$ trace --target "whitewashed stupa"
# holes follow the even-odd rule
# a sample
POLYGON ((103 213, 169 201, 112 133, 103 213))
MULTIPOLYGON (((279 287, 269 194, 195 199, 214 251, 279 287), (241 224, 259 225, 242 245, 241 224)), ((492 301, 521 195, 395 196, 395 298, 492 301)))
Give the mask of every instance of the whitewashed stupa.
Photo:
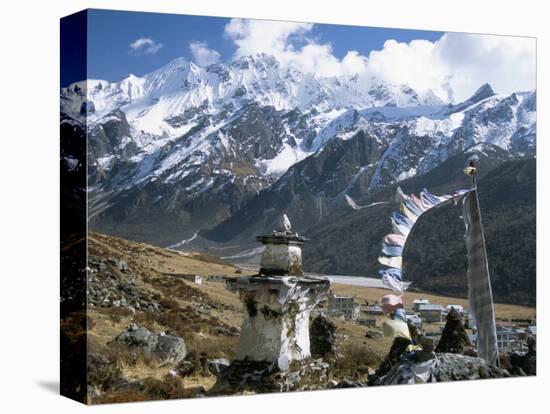
POLYGON ((256 237, 265 247, 260 264, 261 268, 258 275, 240 277, 236 279, 227 279, 227 285, 230 290, 237 291, 244 304, 245 312, 236 356, 236 360, 244 360, 276 362, 281 370, 285 370, 292 361, 310 358, 309 319, 311 310, 323 299, 327 296, 330 286, 329 278, 303 276, 301 246, 307 240, 291 230, 290 220, 284 214, 281 227, 269 235, 256 237))

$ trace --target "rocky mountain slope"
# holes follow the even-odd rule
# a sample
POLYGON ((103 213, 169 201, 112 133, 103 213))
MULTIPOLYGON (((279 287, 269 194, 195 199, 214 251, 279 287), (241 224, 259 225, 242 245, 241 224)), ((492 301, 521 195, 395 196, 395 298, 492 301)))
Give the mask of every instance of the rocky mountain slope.
MULTIPOLYGON (((497 302, 523 304, 532 306, 536 304, 536 163, 533 159, 510 161, 495 164, 490 158, 480 158, 479 165, 480 171, 486 171, 479 179, 480 202, 483 218, 494 297, 497 302)), ((304 267, 310 271, 332 274, 345 274, 374 276, 380 267, 377 260, 383 236, 391 232, 390 214, 399 207, 394 203, 372 205, 376 201, 392 201, 396 187, 388 187, 356 203, 361 206, 372 206, 356 210, 341 203, 341 208, 328 215, 319 225, 304 234, 312 240, 304 246, 304 267)), ((404 279, 412 282, 411 288, 457 297, 467 297, 466 268, 467 264, 461 205, 432 210, 418 221, 409 237, 404 254, 404 279)), ((400 183, 406 193, 417 192, 427 183, 438 194, 469 186, 468 178, 456 166, 462 166, 467 157, 461 155, 451 159, 426 175, 410 179, 400 183)))
POLYGON ((134 239, 170 245, 189 239, 197 232, 216 240, 244 237, 233 232, 235 228, 246 224, 243 235, 268 227, 282 208, 294 213, 297 228, 303 230, 316 223, 336 197, 346 194, 358 197, 377 189, 429 171, 450 157, 478 143, 490 143, 508 151, 514 157, 530 157, 535 153, 535 92, 523 92, 505 96, 495 94, 489 85, 484 85, 467 101, 454 105, 444 103, 430 91, 416 91, 406 85, 392 85, 376 80, 366 83, 358 76, 324 78, 282 65, 272 56, 262 54, 240 58, 230 63, 201 67, 180 58, 153 72, 140 77, 131 75, 120 81, 86 80, 61 89, 61 111, 66 119, 86 130, 89 144, 88 171, 88 196, 92 228, 134 239), (257 205, 270 205, 279 195, 299 202, 280 203, 256 224, 248 217, 257 205), (238 217, 247 216, 247 223, 238 217))
MULTIPOLYGON (((240 210, 211 231, 205 233, 207 237, 222 240, 238 238, 249 239, 255 231, 266 231, 273 226, 279 216, 285 211, 292 215, 298 231, 307 231, 322 220, 335 205, 338 209, 343 199, 365 197, 383 188, 416 176, 423 176, 451 158, 463 154, 476 154, 491 158, 498 162, 506 160, 534 157, 535 153, 535 125, 530 123, 534 114, 534 94, 516 94, 506 97, 496 96, 489 85, 484 85, 468 101, 454 106, 440 107, 434 112, 422 113, 427 107, 401 108, 374 108, 358 111, 346 117, 346 126, 313 155, 295 164, 273 185, 260 193, 240 210)), ((461 172, 463 165, 456 165, 457 172, 461 172)))
MULTIPOLYGON (((372 274, 375 256, 392 204, 388 204, 398 184, 410 191, 428 187, 435 192, 451 191, 468 183, 461 171, 470 156, 479 159, 481 175, 500 174, 487 189, 488 198, 486 226, 496 239, 489 255, 495 258, 495 277, 502 277, 501 299, 533 304, 534 274, 533 239, 522 230, 535 228, 534 161, 536 150, 536 91, 500 95, 485 83, 466 101, 454 104, 442 102, 430 91, 416 91, 406 85, 392 85, 376 80, 365 81, 357 76, 324 78, 282 65, 272 56, 263 54, 243 57, 228 63, 201 67, 180 58, 142 77, 131 75, 120 81, 86 80, 61 89, 62 178, 80 189, 76 194, 63 194, 67 212, 75 200, 83 200, 83 169, 87 170, 87 196, 90 229, 131 239, 184 249, 204 250, 220 256, 258 256, 254 236, 272 230, 284 212, 291 218, 294 229, 314 239, 304 260, 311 270, 343 274, 372 274), (521 235, 517 253, 531 264, 521 260, 507 261, 508 245, 518 231, 521 235), (514 272, 522 272, 521 283, 509 280, 514 272), (88 159, 82 159, 82 148, 87 137, 88 159), (511 167, 526 162, 521 174, 511 167), (498 215, 513 218, 514 223, 498 219, 498 215)), ((419 286, 458 295, 456 275, 462 271, 459 233, 448 231, 440 238, 459 241, 450 251, 456 262, 448 267, 439 264, 430 271, 443 273, 441 281, 419 282, 419 286)), ((411 255, 411 274, 417 275, 416 266, 426 266, 426 254, 411 255)))

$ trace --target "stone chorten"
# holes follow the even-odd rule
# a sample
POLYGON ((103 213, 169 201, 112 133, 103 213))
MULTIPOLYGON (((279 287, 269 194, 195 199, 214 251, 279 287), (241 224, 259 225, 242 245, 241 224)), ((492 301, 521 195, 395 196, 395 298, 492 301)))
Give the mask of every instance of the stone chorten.
POLYGON ((290 362, 310 358, 309 316, 312 309, 328 294, 331 282, 328 278, 303 276, 301 246, 307 240, 291 230, 291 223, 284 214, 280 228, 274 231, 271 235, 260 236, 256 239, 265 245, 261 260, 261 268, 258 275, 240 277, 236 279, 227 279, 227 285, 230 290, 238 292, 244 304, 245 312, 236 356, 237 360, 276 362, 281 370, 286 370, 290 362))

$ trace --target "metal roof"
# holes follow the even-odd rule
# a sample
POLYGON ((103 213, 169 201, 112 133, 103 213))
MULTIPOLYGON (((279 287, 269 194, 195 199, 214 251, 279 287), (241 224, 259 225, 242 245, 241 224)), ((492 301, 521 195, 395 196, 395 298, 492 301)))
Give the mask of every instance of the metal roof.
POLYGON ((419 311, 429 311, 434 310, 443 311, 443 306, 438 304, 421 304, 419 308, 419 311))

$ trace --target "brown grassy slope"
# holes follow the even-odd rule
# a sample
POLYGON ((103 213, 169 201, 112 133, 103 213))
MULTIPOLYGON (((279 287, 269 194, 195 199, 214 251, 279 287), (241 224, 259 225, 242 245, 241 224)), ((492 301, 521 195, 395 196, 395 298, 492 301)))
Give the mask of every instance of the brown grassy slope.
MULTIPOLYGON (((155 332, 171 331, 184 338, 189 352, 206 353, 208 358, 233 358, 239 336, 220 335, 214 330, 221 326, 238 332, 243 316, 243 309, 237 295, 227 290, 223 282, 208 281, 204 278, 201 286, 166 275, 166 273, 194 273, 202 276, 215 275, 238 276, 237 268, 218 259, 210 260, 205 254, 198 257, 192 253, 183 253, 92 232, 89 239, 89 254, 103 258, 114 257, 125 260, 128 264, 130 274, 136 277, 137 287, 150 293, 161 306, 161 312, 138 311, 134 314, 127 310, 119 308, 91 308, 89 314, 89 334, 88 339, 89 351, 112 355, 108 343, 130 323, 135 322, 155 332)), ((386 354, 391 344, 390 338, 365 338, 368 328, 351 321, 334 320, 342 337, 341 346, 342 357, 335 367, 333 374, 338 377, 348 377, 365 380, 369 369, 374 369, 386 354)), ((114 355, 117 359, 117 365, 128 379, 139 379, 150 378, 161 380, 170 368, 154 368, 145 361, 140 360, 130 365, 123 355, 114 355)), ((389 291, 386 290, 334 284, 331 289, 337 294, 354 295, 359 303, 374 302, 389 291)), ((496 304, 497 318, 530 318, 536 315, 535 309, 512 305, 496 304)), ((209 390, 216 379, 206 371, 178 379, 185 388, 201 386, 209 390)), ((406 292, 406 303, 409 308, 415 298, 428 298, 432 303, 466 305, 467 300, 413 292, 406 292)), ((110 271, 122 281, 127 276, 110 267, 110 271)), ((377 317, 378 328, 385 317, 377 317)), ((150 395, 143 393, 142 398, 151 399, 150 395)))
MULTIPOLYGON (((130 310, 116 307, 94 307, 89 309, 88 352, 111 356, 128 380, 151 378, 159 380, 165 376, 170 367, 156 368, 146 361, 140 360, 134 363, 128 363, 128 358, 119 353, 115 353, 109 343, 133 321, 155 332, 172 332, 184 338, 188 351, 196 354, 205 353, 208 358, 232 358, 239 336, 221 335, 215 331, 220 327, 238 333, 242 316, 242 308, 236 296, 225 289, 223 283, 204 281, 199 290, 195 284, 166 275, 166 273, 194 273, 202 276, 215 275, 237 275, 237 268, 218 259, 210 261, 208 256, 201 255, 195 258, 193 254, 185 254, 98 233, 91 233, 89 239, 89 254, 105 259, 112 257, 128 262, 129 272, 123 273, 111 265, 108 270, 121 284, 130 276, 134 278, 137 288, 150 294, 161 306, 160 311, 138 310, 133 314, 130 310), (224 292, 221 296, 216 291, 224 292)), ((185 388, 200 385, 208 389, 213 385, 215 378, 207 372, 197 374, 178 379, 185 388)), ((142 395, 146 399, 151 399, 150 395, 142 395)))
POLYGON ((236 274, 237 268, 233 265, 218 258, 210 257, 204 254, 179 252, 175 250, 161 248, 143 243, 134 242, 117 237, 91 232, 89 236, 89 243, 90 253, 97 251, 102 255, 112 255, 125 258, 130 263, 138 265, 146 266, 157 272, 164 273, 194 273, 202 276, 222 274, 232 275, 236 274))

